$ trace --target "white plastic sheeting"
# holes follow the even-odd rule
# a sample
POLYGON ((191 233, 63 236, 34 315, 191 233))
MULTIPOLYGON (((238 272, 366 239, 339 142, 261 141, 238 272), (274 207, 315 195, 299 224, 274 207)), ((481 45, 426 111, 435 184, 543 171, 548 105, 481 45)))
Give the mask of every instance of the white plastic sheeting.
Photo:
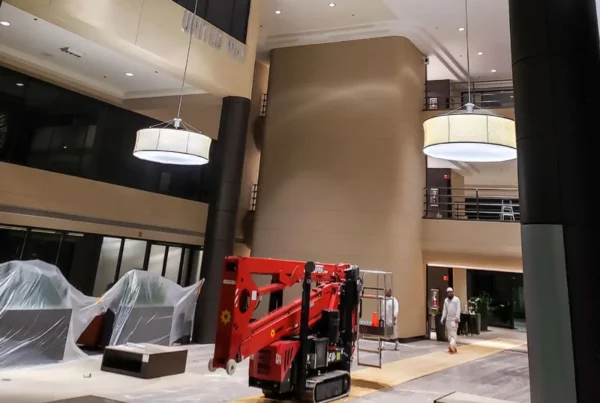
POLYGON ((196 301, 204 280, 185 288, 157 274, 138 270, 129 271, 109 290, 100 298, 85 296, 68 282, 57 267, 37 260, 28 262, 16 261, 0 264, 0 368, 36 365, 79 358, 87 355, 76 346, 76 341, 95 317, 109 310, 114 313, 110 345, 143 342, 166 345, 179 342, 183 336, 190 336, 196 301))
POLYGON ((137 270, 130 270, 101 297, 102 305, 114 312, 114 325, 109 345, 117 345, 129 342, 169 345, 180 341, 182 337, 191 335, 191 330, 197 298, 204 280, 185 288, 168 279, 164 278, 160 274, 137 270))
POLYGON ((38 261, 16 261, 0 264, 0 368, 43 364, 87 356, 76 345, 76 339, 94 317, 103 311, 102 306, 96 303, 96 298, 85 296, 69 283, 57 267, 38 261))

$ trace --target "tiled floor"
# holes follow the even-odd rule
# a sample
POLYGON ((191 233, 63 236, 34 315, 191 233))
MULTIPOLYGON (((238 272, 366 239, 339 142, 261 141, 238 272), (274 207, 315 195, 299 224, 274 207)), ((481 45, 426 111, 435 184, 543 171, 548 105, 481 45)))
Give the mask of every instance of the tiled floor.
MULTIPOLYGON (((520 403, 529 401, 529 385, 526 347, 511 348, 507 350, 503 347, 479 360, 480 346, 466 346, 483 342, 493 344, 495 339, 525 340, 525 333, 495 329, 478 337, 462 338, 464 356, 444 356, 445 344, 426 340, 401 345, 399 351, 393 351, 393 345, 389 344, 383 359, 387 364, 380 378, 389 380, 387 387, 360 391, 359 385, 354 388, 354 397, 346 400, 353 402, 431 403, 435 399, 451 392, 456 391, 520 403), (449 361, 448 357, 456 357, 456 362, 449 361), (478 353, 470 357, 465 357, 474 351, 478 353), (403 382, 396 385, 395 380, 403 382)), ((247 386, 247 363, 239 364, 236 374, 230 377, 223 372, 208 373, 207 362, 212 353, 212 346, 192 346, 189 351, 187 370, 185 374, 153 380, 143 380, 99 371, 101 357, 91 357, 85 360, 26 370, 0 372, 0 403, 39 403, 92 394, 130 403, 181 403, 196 402, 209 403, 243 401, 256 402, 265 399, 256 399, 260 392, 247 386)), ((357 380, 373 376, 369 369, 358 368, 355 376, 357 380)))
POLYGON ((511 351, 505 351, 483 359, 461 365, 421 378, 405 383, 386 391, 371 395, 365 398, 352 400, 358 402, 385 402, 387 397, 398 403, 431 403, 437 398, 455 391, 520 403, 529 402, 529 383, 527 354, 511 351))

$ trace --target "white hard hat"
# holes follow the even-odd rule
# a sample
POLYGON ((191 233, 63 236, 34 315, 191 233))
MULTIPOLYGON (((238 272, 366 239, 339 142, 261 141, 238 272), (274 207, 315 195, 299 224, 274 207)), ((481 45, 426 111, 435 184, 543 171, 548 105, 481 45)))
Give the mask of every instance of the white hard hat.
POLYGON ((447 292, 453 292, 454 291, 452 287, 448 287, 447 290, 447 292))

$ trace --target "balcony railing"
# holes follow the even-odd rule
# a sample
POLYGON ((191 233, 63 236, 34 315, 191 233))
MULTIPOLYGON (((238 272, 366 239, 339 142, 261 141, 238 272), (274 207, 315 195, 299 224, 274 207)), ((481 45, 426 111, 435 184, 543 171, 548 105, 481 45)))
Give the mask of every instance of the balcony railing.
POLYGON ((253 184, 252 186, 251 193, 249 210, 252 211, 256 211, 257 200, 258 190, 258 184, 253 184))
POLYGON ((261 117, 265 117, 267 112, 268 94, 265 93, 262 97, 261 102, 261 106, 260 115, 261 117))
POLYGON ((520 221, 520 211, 518 189, 514 188, 424 188, 424 218, 493 221, 520 221))
MULTIPOLYGON (((464 82, 458 82, 454 83, 447 80, 441 80, 437 81, 428 81, 426 85, 424 110, 453 110, 459 108, 468 102, 468 83, 464 82)), ((471 83, 471 101, 476 105, 482 108, 509 108, 514 107, 514 97, 513 84, 511 80, 499 80, 497 81, 484 81, 471 83)))

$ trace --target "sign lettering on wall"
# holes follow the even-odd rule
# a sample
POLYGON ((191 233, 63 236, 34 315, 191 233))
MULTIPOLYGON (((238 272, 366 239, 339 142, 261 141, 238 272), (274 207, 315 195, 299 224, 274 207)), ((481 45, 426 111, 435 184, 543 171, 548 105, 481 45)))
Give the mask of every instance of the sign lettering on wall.
POLYGON ((212 47, 218 50, 226 50, 230 56, 239 61, 245 61, 247 49, 246 45, 233 38, 203 19, 186 10, 183 15, 182 26, 183 31, 188 34, 192 31, 192 36, 197 39, 203 41, 212 47))

